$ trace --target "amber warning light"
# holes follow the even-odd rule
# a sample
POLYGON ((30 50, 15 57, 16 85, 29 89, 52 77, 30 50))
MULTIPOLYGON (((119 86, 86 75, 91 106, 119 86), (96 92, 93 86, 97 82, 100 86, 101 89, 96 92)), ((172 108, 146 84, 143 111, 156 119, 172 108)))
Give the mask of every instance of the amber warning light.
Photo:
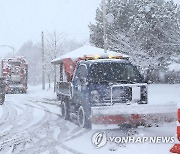
POLYGON ((106 56, 102 56, 98 55, 90 56, 85 55, 83 59, 86 60, 90 60, 103 59, 124 59, 128 60, 129 58, 130 57, 116 56, 110 55, 106 56))

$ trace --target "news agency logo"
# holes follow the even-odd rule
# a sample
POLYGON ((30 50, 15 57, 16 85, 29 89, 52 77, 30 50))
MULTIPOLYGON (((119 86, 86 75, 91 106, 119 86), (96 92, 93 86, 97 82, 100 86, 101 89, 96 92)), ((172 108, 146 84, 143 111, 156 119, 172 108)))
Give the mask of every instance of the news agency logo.
POLYGON ((139 144, 143 143, 158 144, 166 144, 171 143, 171 144, 175 142, 175 137, 171 137, 159 136, 150 137, 149 135, 149 137, 143 136, 113 136, 107 137, 107 134, 104 132, 98 132, 94 134, 93 134, 92 138, 90 139, 92 139, 92 143, 97 149, 102 147, 106 145, 107 142, 109 142, 117 144, 136 144, 140 143, 139 144))
POLYGON ((107 142, 108 138, 107 140, 107 136, 105 132, 98 132, 94 134, 93 134, 92 138, 92 142, 95 147, 96 148, 100 148, 104 146, 107 142))

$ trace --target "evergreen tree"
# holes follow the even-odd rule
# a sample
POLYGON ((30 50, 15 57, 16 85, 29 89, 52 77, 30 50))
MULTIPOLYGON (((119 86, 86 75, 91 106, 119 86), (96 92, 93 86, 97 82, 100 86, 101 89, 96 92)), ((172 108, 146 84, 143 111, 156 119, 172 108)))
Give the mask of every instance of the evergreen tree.
MULTIPOLYGON (((134 62, 144 67, 150 66, 154 68, 163 68, 167 65, 171 55, 175 54, 175 55, 179 52, 178 47, 179 47, 180 37, 179 29, 177 21, 177 13, 178 15, 177 6, 171 1, 167 2, 163 0, 106 0, 107 6, 107 14, 112 13, 115 18, 113 24, 108 24, 107 26, 108 48, 115 51, 125 53, 131 56, 133 61, 134 62)), ((90 30, 90 42, 98 47, 104 47, 103 36, 103 11, 102 3, 96 12, 96 23, 94 24, 91 23, 89 26, 90 30)))

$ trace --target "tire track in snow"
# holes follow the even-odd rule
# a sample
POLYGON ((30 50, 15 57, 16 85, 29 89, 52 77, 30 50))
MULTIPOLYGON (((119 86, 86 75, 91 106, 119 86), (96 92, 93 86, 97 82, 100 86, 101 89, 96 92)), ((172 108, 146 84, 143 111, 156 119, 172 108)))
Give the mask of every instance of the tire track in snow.
MULTIPOLYGON (((75 139, 80 137, 86 134, 91 130, 89 129, 80 128, 78 125, 76 128, 75 128, 71 130, 65 130, 64 125, 65 127, 65 122, 66 124, 68 123, 72 123, 72 122, 65 120, 61 119, 62 121, 62 125, 61 123, 59 124, 58 125, 61 131, 58 136, 59 141, 64 148, 70 152, 76 153, 78 154, 81 152, 75 151, 76 150, 70 148, 64 144, 61 143, 66 142, 67 142, 67 141, 75 139)), ((39 102, 41 101, 35 101, 39 103, 46 104, 57 105, 57 103, 53 103, 52 104, 53 100, 49 100, 51 101, 51 103, 43 102, 45 101, 39 102)), ((73 125, 75 125, 74 122, 73 125)))
POLYGON ((75 139, 84 135, 88 133, 89 131, 90 133, 90 129, 83 129, 83 131, 82 132, 78 132, 78 133, 73 135, 72 133, 72 136, 69 137, 65 139, 65 142, 75 139))
MULTIPOLYGON (((67 121, 66 121, 60 118, 55 119, 57 120, 52 120, 50 124, 50 127, 46 137, 44 138, 45 140, 42 139, 41 141, 37 143, 38 147, 37 148, 35 147, 30 148, 25 152, 32 152, 33 149, 37 149, 32 153, 35 153, 44 152, 49 150, 50 152, 53 151, 54 151, 55 146, 59 146, 66 151, 68 151, 74 154, 82 154, 82 153, 63 144, 64 140, 69 136, 68 134, 70 130, 67 124, 71 122, 67 121), (58 138, 56 141, 53 137, 52 139, 53 135, 55 129, 53 128, 57 127, 61 130, 59 134, 58 133, 58 138), (40 147, 42 148, 38 149, 40 145, 40 147)), ((54 114, 55 113, 50 112, 45 106, 46 109, 45 110, 46 112, 54 114)), ((78 130, 77 129, 76 127, 74 131, 78 130)))
POLYGON ((29 129, 28 130, 31 138, 33 138, 32 142, 29 145, 31 146, 28 148, 24 149, 22 153, 38 153, 43 152, 49 150, 45 148, 46 146, 46 144, 44 143, 48 142, 49 139, 50 141, 50 137, 52 137, 53 132, 51 132, 49 128, 50 126, 50 122, 52 121, 52 117, 50 113, 49 115, 50 112, 46 112, 49 110, 43 106, 40 105, 36 103, 33 102, 35 101, 31 101, 30 100, 31 104, 27 104, 32 108, 36 108, 34 109, 42 110, 45 114, 44 118, 36 125, 35 125, 29 129), (34 145, 33 141, 36 142, 34 145))
MULTIPOLYGON (((72 130, 70 130, 69 134, 65 140, 66 141, 68 141, 82 136, 86 134, 91 130, 89 129, 80 128, 78 125, 77 127, 72 130), (71 137, 68 136, 72 135, 71 136, 71 137)), ((47 101, 48 100, 52 103, 44 102, 46 101, 39 102, 41 101, 36 101, 36 102, 44 104, 57 105, 58 105, 56 101, 57 100, 51 99, 45 99, 47 101)), ((67 122, 66 119, 65 122, 67 122)), ((47 112, 49 112, 48 110, 47 112)), ((70 122, 69 120, 68 122, 70 122)))
POLYGON ((8 109, 7 105, 3 105, 1 106, 3 110, 3 114, 1 118, 0 119, 0 126, 8 119, 9 115, 9 107, 8 109))
MULTIPOLYGON (((12 126, 12 128, 6 132, 0 133, 0 149, 1 147, 0 153, 5 153, 9 152, 16 153, 39 153, 47 151, 54 154, 59 153, 55 147, 59 147, 65 151, 75 154, 83 154, 76 150, 69 147, 64 144, 64 141, 68 138, 75 138, 83 135, 82 130, 78 127, 71 129, 68 124, 75 125, 69 121, 66 121, 60 118, 60 115, 51 111, 46 107, 44 105, 49 103, 46 103, 41 102, 42 104, 36 102, 31 100, 24 100, 24 98, 20 98, 18 103, 9 103, 3 106, 3 114, 0 119, 0 130, 4 130, 8 126, 12 126), (41 119, 37 121, 32 125, 31 124, 36 119, 32 116, 32 112, 38 112, 40 109, 44 114, 41 119), (56 140, 53 136, 55 128, 61 129, 56 140), (18 109, 22 110, 22 113, 17 116, 18 109), (73 133, 77 133, 72 137, 73 133), (19 102, 24 102, 20 104, 19 102)), ((55 105, 55 103, 54 103, 50 105, 55 105)))
MULTIPOLYGON (((28 119, 26 115, 29 114, 27 115, 31 115, 32 109, 31 111, 29 107, 26 107, 24 111, 23 109, 23 113, 18 116, 15 117, 13 122, 12 125, 12 129, 8 132, 8 136, 7 134, 6 137, 7 139, 10 135, 11 136, 16 133, 21 132, 26 126, 27 128, 27 124, 28 124, 32 121, 32 117, 30 120, 30 118, 28 119), (24 121, 23 123, 19 124, 18 123, 20 120, 21 122, 24 121)), ((9 106, 11 109, 13 105, 11 106, 10 104, 9 106)), ((1 139, 2 141, 2 138, 1 139)))
MULTIPOLYGON (((13 116, 14 118, 13 117, 12 127, 11 129, 3 133, 0 133, 0 138, 1 136, 0 143, 1 151, 4 153, 8 151, 10 147, 15 147, 15 146, 28 140, 28 136, 23 132, 23 130, 32 119, 33 118, 29 119, 28 120, 26 115, 31 115, 30 113, 32 112, 29 107, 25 107, 25 109, 20 106, 19 108, 22 109, 23 113, 18 116, 17 117, 17 112, 13 106, 13 105, 17 107, 16 105, 12 104, 6 104, 9 105, 8 108, 13 109, 16 111, 16 116, 14 116, 14 114, 11 114, 11 110, 10 112, 9 110, 11 118, 13 116), (18 121, 22 121, 20 120, 24 119, 24 122, 20 124, 18 124, 18 121)), ((7 126, 10 123, 6 123, 7 126)))
MULTIPOLYGON (((27 130, 34 128, 38 126, 43 122, 40 123, 39 121, 37 122, 32 126, 29 126, 28 128, 28 124, 33 121, 32 114, 32 107, 26 106, 26 108, 27 109, 23 110, 23 114, 25 117, 25 122, 20 125, 17 125, 16 122, 16 116, 14 116, 14 121, 13 128, 9 131, 3 134, 3 137, 1 133, 0 137, 1 135, 1 141, 3 141, 0 145, 4 149, 6 149, 3 153, 8 151, 10 147, 11 146, 15 147, 21 143, 26 142, 28 142, 32 139, 28 136, 30 136, 27 132, 29 131, 27 130)), ((7 107, 10 109, 14 108, 10 105, 7 107)), ((46 117, 44 117, 41 119, 46 119, 46 117)), ((7 126, 10 123, 6 123, 7 126)), ((15 151, 15 149, 12 150, 15 151)), ((21 114, 20 116, 22 116, 21 114)), ((10 121, 11 123, 11 120, 10 121)))
MULTIPOLYGON (((59 127, 56 124, 59 120, 58 116, 55 120, 54 120, 52 116, 53 114, 53 116, 57 116, 58 115, 51 112, 45 107, 39 104, 37 105, 41 106, 46 113, 48 113, 48 117, 46 118, 46 122, 42 125, 39 127, 42 127, 44 125, 47 126, 47 129, 45 129, 47 132, 46 136, 37 142, 35 146, 32 147, 25 151, 28 152, 38 153, 43 152, 49 150, 49 151, 53 151, 55 145, 57 145, 57 142, 53 139, 55 138, 51 138, 53 137, 54 129, 55 127, 59 127)), ((63 124, 63 129, 64 127, 64 122, 63 124)), ((60 130, 63 131, 64 133, 64 130, 60 130)), ((68 132, 68 129, 67 130, 68 132)))
MULTIPOLYGON (((7 105, 6 106, 8 109, 8 116, 5 115, 6 118, 1 122, 0 126, 0 130, 2 130, 6 129, 10 126, 15 126, 16 125, 15 120, 17 116, 17 112, 14 108, 7 105)), ((1 134, 0 132, 0 136, 1 138, 1 134)))

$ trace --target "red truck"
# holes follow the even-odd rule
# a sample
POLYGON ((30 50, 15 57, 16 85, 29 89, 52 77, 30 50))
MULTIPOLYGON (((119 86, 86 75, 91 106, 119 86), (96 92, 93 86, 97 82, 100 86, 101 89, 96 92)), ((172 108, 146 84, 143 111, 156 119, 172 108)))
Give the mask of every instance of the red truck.
POLYGON ((4 78, 6 85, 6 93, 27 93, 27 88, 28 70, 28 65, 24 57, 13 57, 15 58, 11 58, 3 59, 2 62, 2 77, 4 78))

